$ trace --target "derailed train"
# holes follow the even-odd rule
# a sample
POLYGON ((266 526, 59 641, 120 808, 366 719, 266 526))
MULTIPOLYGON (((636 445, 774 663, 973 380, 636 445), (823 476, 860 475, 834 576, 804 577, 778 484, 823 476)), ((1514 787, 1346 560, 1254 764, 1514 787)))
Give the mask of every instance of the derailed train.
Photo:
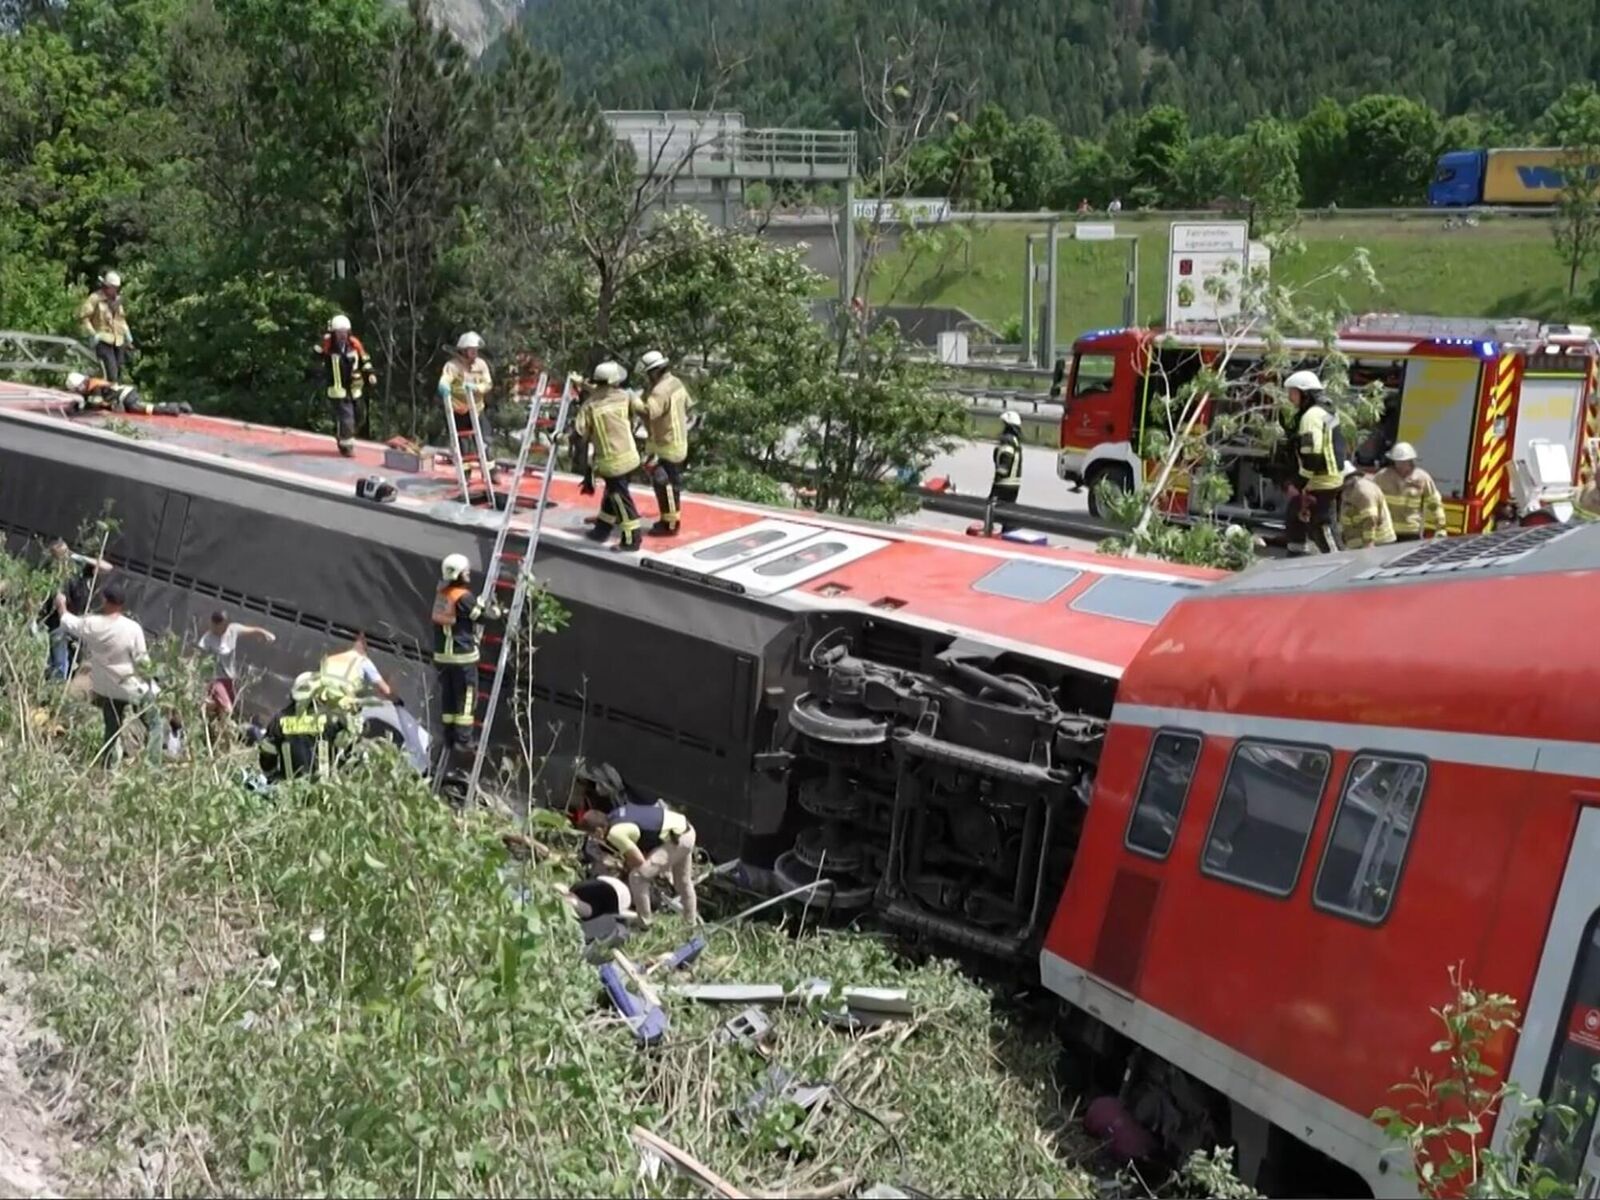
MULTIPOLYGON (((580 753, 612 760, 633 782, 689 810, 712 854, 772 872, 771 886, 829 877, 835 908, 863 912, 933 945, 1031 972, 1070 1002, 1067 1032, 1088 1086, 1117 1093, 1173 1147, 1234 1139, 1259 1179, 1312 1162, 1320 1176, 1382 1194, 1410 1189, 1368 1116, 1429 1049, 1428 1007, 1443 1002, 1446 964, 1529 1001, 1529 1031, 1494 1052, 1536 1096, 1587 1088, 1585 1045, 1558 1034, 1591 1010, 1600 1030, 1600 897, 1574 863, 1600 846, 1600 761, 1594 649, 1571 638, 1600 567, 1600 530, 1543 529, 1264 568, 1219 584, 1210 572, 694 500, 685 537, 625 560, 583 540, 588 505, 571 480, 557 479, 535 571, 572 616, 567 629, 541 639, 530 676, 516 681, 533 719, 496 739, 530 738, 556 782, 580 753)), ((140 440, 0 391, 0 520, 12 544, 72 531, 110 504, 120 528, 109 549, 147 626, 193 630, 219 604, 277 632, 256 697, 281 696, 282 681, 358 626, 415 708, 427 708, 426 615, 440 557, 470 545, 483 565, 492 517, 450 502, 448 481, 431 469, 395 476, 399 500, 379 507, 354 498, 354 478, 382 467, 381 448, 365 446, 348 462, 312 436, 195 417, 139 422, 140 440)), ((1576 1150, 1551 1135, 1539 1151, 1584 1161, 1587 1125, 1576 1150)))

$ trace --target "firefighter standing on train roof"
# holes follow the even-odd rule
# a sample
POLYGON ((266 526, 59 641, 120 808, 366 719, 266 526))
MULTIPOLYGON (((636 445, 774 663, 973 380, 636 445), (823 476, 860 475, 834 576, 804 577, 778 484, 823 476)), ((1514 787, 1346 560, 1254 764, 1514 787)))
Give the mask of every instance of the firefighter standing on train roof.
POLYGON ((316 371, 324 380, 325 394, 333 411, 336 428, 336 443, 340 454, 347 457, 353 456, 358 404, 362 401, 366 386, 375 387, 378 381, 370 357, 359 338, 352 334, 350 319, 341 313, 332 318, 320 342, 312 347, 316 371))
POLYGON ((66 388, 80 396, 74 407, 76 412, 93 411, 109 411, 115 413, 135 413, 145 415, 177 416, 192 414, 192 407, 185 402, 154 404, 143 401, 134 385, 116 383, 107 379, 88 376, 79 372, 72 372, 66 376, 66 388))
MULTIPOLYGON (((991 503, 1013 506, 1017 503, 1022 479, 1023 450, 1021 440, 1021 418, 1016 412, 1008 410, 1000 414, 1001 432, 993 453, 993 480, 989 499, 991 503)), ((1000 523, 1001 533, 1009 532, 1018 527, 1015 519, 1008 515, 1002 515, 1000 523)))
MULTIPOLYGON (((482 338, 475 332, 469 331, 462 334, 458 340, 455 351, 442 370, 437 390, 440 397, 449 402, 458 439, 473 436, 472 413, 476 410, 484 444, 477 447, 480 469, 487 467, 487 474, 493 476, 492 434, 489 426, 486 408, 492 385, 492 377, 488 364, 481 356, 482 338)), ((470 465, 463 460, 462 471, 469 471, 470 465)))
POLYGON ((499 608, 476 597, 470 588, 470 563, 463 554, 450 554, 441 563, 441 579, 431 615, 435 638, 433 656, 438 672, 445 743, 453 748, 466 748, 472 745, 476 713, 477 682, 482 635, 481 620, 499 618, 499 608))
POLYGON ((1339 549, 1336 521, 1338 500, 1343 484, 1342 464, 1349 458, 1337 417, 1325 397, 1325 389, 1319 377, 1311 370, 1298 370, 1284 382, 1297 411, 1296 449, 1300 494, 1290 502, 1287 523, 1288 554, 1292 556, 1308 555, 1307 540, 1325 554, 1339 549))
POLYGON ((100 362, 103 376, 112 384, 119 383, 122 370, 126 368, 134 351, 134 341, 126 317, 120 293, 122 282, 118 272, 108 270, 100 276, 97 289, 92 291, 80 307, 77 315, 81 328, 100 362))
POLYGON ((607 361, 596 366, 593 376, 596 385, 575 418, 574 429, 591 447, 593 472, 604 481, 604 492, 599 517, 587 536, 594 541, 606 542, 615 526, 621 533, 619 550, 636 553, 640 545, 640 519, 629 489, 629 477, 640 465, 641 461, 631 422, 632 397, 619 386, 626 380, 626 370, 617 362, 607 361))
POLYGON ((1343 467, 1344 482, 1340 497, 1340 520, 1343 548, 1351 550, 1395 543, 1396 535, 1384 494, 1377 485, 1352 463, 1346 462, 1343 467))
POLYGON ((658 505, 658 519, 648 532, 654 536, 676 536, 679 531, 683 468, 688 454, 688 411, 692 401, 688 390, 668 368, 668 359, 660 351, 650 350, 640 360, 650 386, 644 396, 633 402, 633 411, 645 418, 647 425, 646 455, 652 460, 649 470, 658 505))
POLYGON ((1417 465, 1417 453, 1411 443, 1397 442, 1389 450, 1390 465, 1379 471, 1375 477, 1375 482, 1385 496, 1397 540, 1403 542, 1419 540, 1426 534, 1447 536, 1447 520, 1441 494, 1431 475, 1417 465))

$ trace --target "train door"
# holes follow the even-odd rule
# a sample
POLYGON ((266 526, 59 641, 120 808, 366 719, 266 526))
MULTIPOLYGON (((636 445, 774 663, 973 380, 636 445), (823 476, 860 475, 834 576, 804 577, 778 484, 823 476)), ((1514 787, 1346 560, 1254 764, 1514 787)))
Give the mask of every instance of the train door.
MULTIPOLYGON (((1529 1145, 1529 1153, 1582 1196, 1600 1196, 1600 1129, 1595 1121, 1600 1108, 1600 874, 1593 866, 1600 858, 1600 808, 1583 807, 1580 816, 1509 1075, 1525 1094, 1572 1109, 1578 1119, 1570 1126, 1548 1112, 1529 1145)), ((1527 1111, 1515 1102, 1506 1103, 1495 1130, 1495 1147, 1504 1151, 1514 1126, 1527 1111)))

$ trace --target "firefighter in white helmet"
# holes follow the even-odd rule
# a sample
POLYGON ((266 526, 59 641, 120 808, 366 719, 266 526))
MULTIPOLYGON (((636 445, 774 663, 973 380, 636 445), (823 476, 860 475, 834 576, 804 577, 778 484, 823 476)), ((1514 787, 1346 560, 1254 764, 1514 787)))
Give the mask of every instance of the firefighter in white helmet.
POLYGON ((641 459, 634 436, 631 418, 632 397, 620 386, 626 379, 626 369, 614 361, 605 361, 596 366, 593 373, 594 387, 578 413, 574 423, 575 432, 588 443, 592 454, 592 470, 605 482, 601 510, 588 536, 599 543, 608 540, 614 527, 621 532, 619 550, 635 553, 640 547, 640 519, 629 489, 629 476, 640 467, 641 459))
MULTIPOLYGON (((459 336, 455 351, 442 370, 437 390, 440 397, 449 403, 458 439, 473 437, 472 411, 476 410, 485 445, 477 448, 481 467, 488 465, 488 474, 492 477, 492 437, 487 414, 487 404, 492 385, 492 376, 487 362, 481 357, 482 339, 476 332, 468 331, 459 336)), ((463 461, 463 471, 468 471, 470 464, 463 461)))
POLYGON ((499 607, 476 596, 470 586, 471 564, 464 554, 450 554, 441 562, 441 578, 431 615, 434 632, 433 657, 439 679, 444 740, 451 749, 471 746, 476 715, 477 682, 482 636, 481 621, 500 617, 499 607))
POLYGON ((353 456, 358 404, 362 401, 367 386, 376 386, 377 378, 371 359, 360 339, 353 334, 349 318, 341 313, 333 317, 320 341, 312 346, 313 374, 322 380, 326 398, 332 410, 336 427, 336 443, 339 453, 347 458, 353 456))
POLYGON ((1324 385, 1315 372, 1303 369, 1293 372, 1284 383, 1297 414, 1295 446, 1300 494, 1291 500, 1287 517, 1288 552, 1292 557, 1309 554, 1308 542, 1325 554, 1338 549, 1337 505, 1343 482, 1342 466, 1349 456, 1337 417, 1326 398, 1324 385))
POLYGON ((121 373, 127 366, 135 347, 120 295, 122 281, 118 272, 107 270, 100 276, 97 288, 90 293, 78 310, 80 326, 100 362, 102 375, 113 384, 119 383, 121 373))
POLYGON ((77 394, 78 398, 73 407, 75 412, 98 412, 129 413, 145 415, 178 416, 192 413, 192 407, 185 402, 156 404, 145 402, 132 384, 120 384, 104 378, 88 376, 80 372, 70 372, 66 378, 66 389, 77 394))
MULTIPOLYGON (((1023 453, 1021 438, 1021 417, 1014 411, 1008 410, 1001 413, 1001 432, 993 453, 993 478, 989 500, 994 504, 1013 506, 1017 503, 1022 477, 1023 453)), ((1018 527, 1013 514, 1001 514, 1000 527, 1002 535, 1018 527)))
POLYGON ((654 536, 676 536, 679 530, 683 467, 688 455, 688 411, 692 401, 688 390, 670 370, 667 357, 659 351, 649 350, 641 357, 641 364, 649 384, 646 394, 633 402, 633 411, 645 418, 648 433, 645 452, 651 460, 647 472, 653 485, 658 505, 658 519, 648 532, 654 536))
POLYGON ((1363 549, 1371 546, 1393 544, 1396 536, 1384 495, 1377 485, 1351 462, 1343 464, 1344 481, 1340 498, 1340 516, 1342 540, 1345 549, 1363 549))
POLYGON ((1402 542, 1417 541, 1426 535, 1447 536, 1446 516, 1440 492, 1431 475, 1417 464, 1418 453, 1410 443, 1396 442, 1388 452, 1389 464, 1377 473, 1374 481, 1385 497, 1397 540, 1402 542))

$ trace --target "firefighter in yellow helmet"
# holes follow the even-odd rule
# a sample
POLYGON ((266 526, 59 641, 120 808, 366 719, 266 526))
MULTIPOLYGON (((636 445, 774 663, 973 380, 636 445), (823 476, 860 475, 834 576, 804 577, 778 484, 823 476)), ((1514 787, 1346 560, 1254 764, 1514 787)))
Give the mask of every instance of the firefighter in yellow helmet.
POLYGON ((679 531, 683 468, 688 454, 688 411, 692 401, 688 390, 668 368, 668 359, 660 351, 650 350, 640 360, 650 386, 644 396, 633 402, 633 411, 644 417, 647 425, 646 455, 651 459, 649 470, 658 505, 658 519, 648 532, 654 536, 676 536, 679 531))
POLYGON ((482 637, 481 621, 500 617, 498 607, 475 596, 470 585, 470 563, 464 554, 450 554, 441 563, 441 579, 433 606, 434 645, 433 656, 440 686, 444 741, 451 748, 471 747, 476 716, 477 683, 482 637))
POLYGON ((1395 543, 1396 536, 1384 495, 1377 485, 1353 464, 1346 461, 1343 467, 1344 482, 1340 498, 1340 516, 1342 540, 1345 549, 1358 549, 1395 543))
POLYGON ((1439 489, 1429 473, 1417 465, 1417 452, 1411 444, 1397 441, 1387 454, 1391 464, 1376 473, 1375 482, 1385 496, 1397 540, 1404 542, 1419 540, 1426 534, 1445 536, 1447 532, 1445 511, 1439 489))
POLYGON ((353 334, 350 319, 341 313, 332 318, 322 339, 312 347, 313 372, 323 380, 326 396, 335 417, 337 449, 342 456, 353 457, 358 405, 362 400, 367 386, 376 386, 378 381, 371 359, 360 339, 353 334))
POLYGON ((1308 541, 1324 554, 1338 549, 1337 504, 1343 485, 1342 465, 1348 457, 1336 415, 1325 396, 1325 388, 1319 377, 1311 370, 1297 370, 1284 383, 1297 412, 1295 445, 1300 495, 1290 503, 1287 522, 1288 554, 1295 557, 1309 553, 1308 541))
POLYGON ((66 378, 67 390, 74 392, 79 398, 74 404, 74 412, 104 412, 170 416, 189 415, 194 410, 185 402, 156 404, 144 402, 135 386, 128 384, 120 384, 104 378, 91 377, 79 372, 71 372, 66 378))
POLYGON ((80 307, 77 314, 80 326, 100 362, 102 375, 112 384, 119 383, 122 370, 126 368, 134 351, 134 341, 126 317, 121 296, 122 280, 117 272, 108 270, 100 276, 96 290, 92 291, 80 307))
POLYGON ((615 527, 621 535, 619 550, 636 553, 640 546, 640 519, 629 489, 629 476, 642 464, 631 422, 632 399, 621 387, 626 378, 626 370, 617 362, 607 361, 599 364, 593 372, 595 387, 579 411, 574 423, 575 432, 591 446, 593 472, 604 481, 604 493, 598 519, 588 535, 593 541, 606 542, 615 527))

